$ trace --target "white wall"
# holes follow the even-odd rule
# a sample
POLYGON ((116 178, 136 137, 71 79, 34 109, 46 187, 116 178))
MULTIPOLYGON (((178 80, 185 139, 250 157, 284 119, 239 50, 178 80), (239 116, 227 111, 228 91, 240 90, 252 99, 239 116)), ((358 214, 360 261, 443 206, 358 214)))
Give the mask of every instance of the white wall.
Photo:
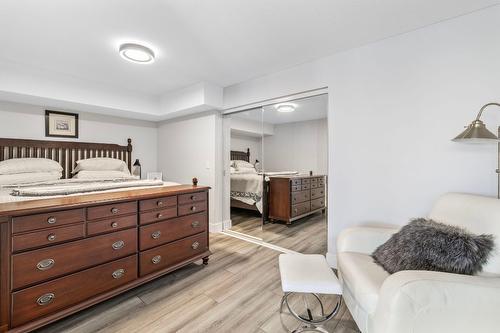
POLYGON ((79 139, 52 138, 45 137, 45 107, 0 101, 0 136, 4 138, 15 138, 45 140, 59 140, 88 142, 111 143, 123 145, 127 145, 127 138, 131 138, 133 147, 132 157, 140 159, 144 177, 148 171, 157 171, 157 157, 156 153, 157 141, 157 131, 156 124, 151 122, 121 118, 75 111, 71 110, 70 112, 79 113, 79 139))
POLYGON ((193 177, 197 177, 200 185, 213 187, 210 192, 209 213, 212 232, 221 228, 222 218, 220 194, 222 190, 222 173, 216 175, 216 170, 222 170, 222 141, 222 128, 220 116, 212 111, 201 115, 180 118, 160 123, 158 129, 158 168, 163 174, 165 179, 190 185, 193 177))
MULTIPOLYGON (((498 42, 500 27, 500 5, 388 39, 228 88, 224 91, 226 108, 325 86, 329 87, 329 204, 330 209, 328 246, 330 260, 335 251, 335 240, 340 230, 353 225, 374 222, 405 224, 410 217, 424 216, 429 210, 433 201, 443 192, 456 191, 494 195, 496 191, 496 146, 472 146, 454 143, 450 141, 469 122, 474 118, 479 107, 486 102, 500 100, 500 46, 498 42)), ((488 110, 484 119, 493 131, 500 122, 500 110, 488 110)))
POLYGON ((231 133, 231 150, 238 151, 246 151, 249 147, 250 151, 250 163, 254 163, 256 159, 262 162, 262 139, 258 137, 248 136, 237 134, 231 133))
POLYGON ((316 120, 274 125, 274 135, 264 137, 264 166, 266 171, 298 171, 301 173, 308 173, 312 170, 314 174, 327 174, 328 158, 328 136, 327 119, 316 120))

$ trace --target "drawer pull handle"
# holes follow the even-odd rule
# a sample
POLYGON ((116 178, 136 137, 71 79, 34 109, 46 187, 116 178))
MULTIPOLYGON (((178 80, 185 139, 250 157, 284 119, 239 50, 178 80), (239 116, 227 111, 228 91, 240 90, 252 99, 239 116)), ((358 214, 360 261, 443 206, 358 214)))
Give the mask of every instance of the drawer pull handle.
POLYGON ((193 243, 191 247, 192 247, 192 249, 196 250, 199 246, 200 245, 199 242, 198 243, 197 241, 193 243))
POLYGON ((112 222, 111 225, 112 228, 117 228, 118 227, 118 223, 116 222, 112 222))
POLYGON ((125 272, 125 269, 119 269, 117 270, 112 273, 112 277, 115 279, 118 279, 124 276, 125 272))
POLYGON ((161 256, 159 255, 157 255, 153 257, 151 261, 152 261, 152 263, 156 265, 156 264, 160 263, 161 259, 161 256))
POLYGON ((157 204, 157 206, 163 206, 164 202, 163 204, 163 201, 158 201, 157 204))
POLYGON ((197 209, 197 207, 196 206, 192 206, 191 209, 191 211, 196 211, 197 209))
POLYGON ((56 239, 56 235, 51 233, 51 234, 48 235, 47 238, 48 241, 54 241, 56 239))
POLYGON ((55 263, 55 260, 53 259, 47 259, 40 261, 37 265, 37 269, 43 271, 47 270, 51 268, 52 268, 55 263))
POLYGON ((193 221, 191 224, 192 227, 195 228, 199 227, 200 224, 199 221, 193 221))
POLYGON ((57 221, 56 217, 52 216, 47 219, 47 223, 52 224, 56 223, 56 219, 57 221))
POLYGON ((153 239, 159 239, 161 235, 161 231, 156 231, 152 233, 151 236, 153 239))
POLYGON ((43 306, 51 303, 55 298, 55 294, 53 293, 46 293, 38 298, 36 302, 37 302, 38 305, 43 306))
POLYGON ((294 212, 297 213, 298 211, 297 207, 296 209, 295 207, 294 212))
POLYGON ((197 199, 196 195, 192 195, 191 197, 191 201, 192 199, 193 201, 197 199))
POLYGON ((115 250, 117 250, 123 248, 125 246, 125 242, 123 240, 119 240, 121 241, 118 241, 112 244, 112 248, 115 250))
POLYGON ((111 210, 112 215, 113 214, 117 214, 119 211, 119 209, 115 207, 114 206, 111 210))
POLYGON ((163 217, 163 214, 162 213, 158 213, 157 216, 158 220, 159 219, 163 217))

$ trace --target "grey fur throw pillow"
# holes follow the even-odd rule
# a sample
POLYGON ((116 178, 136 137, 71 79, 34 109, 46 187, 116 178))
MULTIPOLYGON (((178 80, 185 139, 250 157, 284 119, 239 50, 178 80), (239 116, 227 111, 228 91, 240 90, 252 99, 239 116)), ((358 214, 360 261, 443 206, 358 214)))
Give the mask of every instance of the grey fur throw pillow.
POLYGON ((473 275, 480 272, 494 248, 494 236, 485 234, 474 235, 461 228, 420 218, 413 220, 376 249, 372 255, 375 262, 380 265, 388 272, 392 274, 402 270, 416 270, 439 271, 460 274, 473 275))

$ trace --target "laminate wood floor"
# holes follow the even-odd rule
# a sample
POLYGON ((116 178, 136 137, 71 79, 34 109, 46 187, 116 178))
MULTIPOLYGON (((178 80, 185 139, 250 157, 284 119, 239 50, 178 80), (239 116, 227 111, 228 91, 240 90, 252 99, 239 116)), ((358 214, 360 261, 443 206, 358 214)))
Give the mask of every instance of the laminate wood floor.
MULTIPOLYGON (((282 295, 278 267, 278 258, 279 252, 229 236, 221 234, 210 234, 212 255, 208 266, 203 266, 201 262, 192 264, 172 273, 41 329, 39 332, 142 332, 185 332, 189 333, 204 332, 238 332, 278 333, 291 331, 299 326, 299 322, 286 312, 280 314, 279 306, 282 295)), ((339 314, 324 326, 330 332, 337 333, 359 332, 348 310, 343 305, 339 314)), ((335 300, 335 296, 323 297, 330 308, 335 300)), ((301 301, 297 298, 293 303, 301 301)))
POLYGON ((231 230, 259 238, 266 242, 288 249, 302 253, 326 254, 327 250, 327 215, 319 212, 308 216, 294 222, 290 225, 287 225, 283 222, 267 223, 261 226, 261 217, 259 213, 254 211, 235 208, 231 208, 231 214, 232 226, 231 230))

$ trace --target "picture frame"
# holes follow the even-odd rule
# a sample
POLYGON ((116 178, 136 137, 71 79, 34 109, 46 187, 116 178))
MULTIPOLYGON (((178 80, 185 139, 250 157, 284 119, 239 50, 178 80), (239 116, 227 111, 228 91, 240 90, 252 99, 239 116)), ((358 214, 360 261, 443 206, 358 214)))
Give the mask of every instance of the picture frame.
POLYGON ((48 137, 79 138, 79 114, 74 113, 46 110, 45 113, 45 136, 48 137))
POLYGON ((162 172, 148 172, 147 175, 147 179, 150 180, 163 180, 163 177, 162 172))

